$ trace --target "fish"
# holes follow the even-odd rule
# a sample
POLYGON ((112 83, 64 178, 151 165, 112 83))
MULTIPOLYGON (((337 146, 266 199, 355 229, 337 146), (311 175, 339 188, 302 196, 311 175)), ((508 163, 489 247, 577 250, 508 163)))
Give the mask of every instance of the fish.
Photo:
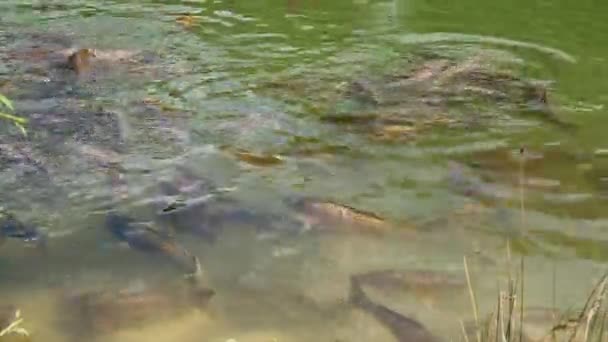
POLYGON ((12 238, 21 240, 28 243, 34 243, 39 247, 46 247, 47 238, 45 234, 43 234, 39 228, 33 225, 25 223, 19 220, 11 213, 0 213, 0 243, 7 238, 12 238))
POLYGON ((78 74, 82 73, 90 68, 91 61, 90 63, 91 58, 97 57, 96 51, 94 49, 84 48, 85 49, 80 49, 74 52, 68 57, 67 62, 67 66, 78 74))
POLYGON ((385 269, 381 270, 375 270, 355 275, 357 279, 360 283, 378 288, 389 289, 404 289, 402 290, 419 289, 423 290, 430 289, 444 290, 455 289, 461 289, 467 286, 464 277, 449 273, 427 270, 406 270, 385 269))
POLYGON ((158 211, 156 215, 159 222, 173 231, 185 231, 198 236, 209 242, 215 242, 217 239, 217 229, 213 226, 209 209, 208 197, 200 198, 177 202, 172 202, 158 211))
POLYGON ((145 286, 138 289, 107 289, 70 293, 65 296, 64 309, 66 314, 63 318, 75 335, 81 337, 80 342, 86 337, 98 336, 148 324, 157 324, 166 319, 170 319, 186 313, 192 309, 205 309, 215 293, 212 289, 204 288, 199 288, 194 291, 189 288, 172 286, 167 288, 163 287, 157 287, 149 288, 145 286))
POLYGON ((215 242, 220 234, 225 230, 234 227, 250 227, 258 232, 263 232, 273 228, 273 222, 279 222, 279 218, 267 213, 259 213, 253 210, 236 206, 213 206, 205 201, 192 200, 173 204, 173 203, 159 211, 157 215, 160 222, 165 225, 176 231, 185 231, 195 235, 210 243, 215 242))
POLYGON ((145 225, 139 224, 129 217, 121 214, 113 213, 109 213, 106 217, 105 225, 112 235, 119 240, 128 244, 130 248, 146 253, 161 255, 171 261, 186 272, 190 276, 198 276, 200 273, 200 263, 197 257, 192 255, 183 247, 176 242, 170 234, 164 233, 145 225))
POLYGON ((372 233, 382 233, 390 230, 390 224, 383 218, 371 212, 358 209, 331 201, 327 200, 312 198, 299 198, 295 199, 288 199, 287 204, 302 215, 304 223, 311 226, 324 226, 331 229, 347 225, 357 231, 372 233))
POLYGON ((355 307, 373 316, 376 320, 389 329, 398 342, 439 342, 438 338, 431 333, 428 329, 419 322, 405 316, 382 305, 375 303, 365 294, 357 277, 352 275, 350 278, 350 287, 349 302, 355 307))
POLYGON ((279 165, 284 162, 284 158, 279 155, 271 154, 256 153, 249 151, 241 149, 226 149, 226 151, 239 160, 246 163, 254 166, 263 167, 267 167, 279 165))

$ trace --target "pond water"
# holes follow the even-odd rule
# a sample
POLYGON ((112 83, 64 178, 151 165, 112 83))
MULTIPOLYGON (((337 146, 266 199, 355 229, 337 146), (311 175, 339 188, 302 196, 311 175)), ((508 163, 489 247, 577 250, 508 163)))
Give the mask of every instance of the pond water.
MULTIPOLYGON (((174 198, 157 190, 183 168, 206 183, 187 198, 230 198, 227 205, 245 216, 196 217, 189 225, 205 225, 205 235, 180 231, 170 238, 201 261, 204 283, 216 292, 205 310, 188 310, 140 324, 133 324, 89 337, 106 341, 396 341, 381 323, 348 303, 350 275, 380 270, 422 270, 464 276, 463 256, 467 261, 481 314, 489 313, 495 306, 499 285, 504 291, 509 268, 516 278, 521 257, 525 257, 525 306, 569 308, 581 306, 608 258, 608 143, 605 138, 608 72, 606 39, 608 3, 585 1, 567 4, 544 1, 337 0, 333 1, 197 1, 3 1, 0 5, 0 93, 13 100, 15 114, 29 118, 26 137, 8 121, 0 121, 0 207, 42 230, 47 237, 43 248, 9 236, 0 245, 0 305, 17 305, 34 341, 81 341, 75 332, 84 324, 75 317, 70 325, 57 319, 70 313, 64 298, 80 290, 125 288, 136 292, 160 284, 166 296, 174 285, 183 281, 183 272, 164 258, 124 246, 103 227, 109 207, 142 222, 154 221, 157 202, 174 198), (464 96, 444 107, 418 102, 420 92, 402 92, 397 102, 415 112, 433 111, 432 118, 422 123, 362 125, 323 119, 353 109, 341 96, 346 85, 359 79, 374 100, 383 97, 384 85, 401 78, 408 66, 437 56, 461 61, 479 55, 490 63, 507 64, 522 78, 544 84, 548 104, 561 123, 517 108, 507 99, 476 102, 464 96), (318 198, 375 214, 391 224, 379 234, 368 234, 351 221, 337 232, 325 221, 310 230, 290 203, 299 198, 318 198), (96 48, 98 68, 86 76, 55 68, 49 61, 67 59, 66 48, 96 48), (476 118, 434 125, 454 111, 476 118)), ((432 286, 420 279, 414 290, 364 286, 372 300, 417 320, 443 339, 461 339, 460 322, 474 319, 467 286, 432 286)), ((386 114, 396 108, 379 103, 376 114, 386 114)), ((338 217, 348 222, 347 207, 340 207, 338 217)), ((438 102, 451 95, 434 89, 438 102)))

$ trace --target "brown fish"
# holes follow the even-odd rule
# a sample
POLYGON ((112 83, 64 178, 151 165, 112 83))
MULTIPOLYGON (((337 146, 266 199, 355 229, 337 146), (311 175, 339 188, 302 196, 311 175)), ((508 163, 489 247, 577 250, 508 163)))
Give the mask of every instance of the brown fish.
POLYGON ((383 270, 371 271, 354 276, 361 284, 385 291, 410 292, 423 304, 430 308, 434 307, 437 303, 438 297, 445 293, 455 290, 462 290, 467 286, 464 277, 449 273, 427 270, 401 270, 387 269, 383 270))
POLYGON ((466 286, 465 279, 461 276, 457 276, 453 274, 443 272, 427 270, 403 270, 388 269, 372 271, 356 275, 357 280, 366 285, 384 289, 391 289, 414 290, 419 289, 423 290, 428 289, 446 290, 453 289, 460 289, 466 286))
POLYGON ((146 253, 160 255, 177 266, 189 276, 194 277, 199 277, 201 272, 198 258, 190 253, 182 246, 176 242, 172 235, 138 224, 131 218, 121 214, 111 213, 106 216, 105 226, 115 238, 127 243, 132 249, 146 253))
POLYGON ((69 68, 73 70, 78 74, 87 71, 90 67, 90 59, 96 57, 96 52, 94 49, 86 48, 84 49, 80 49, 70 55, 67 62, 69 68))
POLYGON ((325 226, 330 229, 336 228, 347 225, 355 230, 360 231, 374 233, 382 233, 390 230, 390 224, 383 218, 371 212, 365 211, 331 201, 311 198, 300 198, 292 201, 288 201, 288 204, 302 215, 305 223, 310 226, 325 226))
POLYGON ((198 18, 190 14, 184 14, 186 15, 181 15, 176 18, 175 21, 176 23, 181 25, 185 28, 190 28, 196 24, 198 20, 198 18))
POLYGON ((364 292, 357 278, 351 276, 350 281, 351 286, 350 291, 349 300, 351 304, 371 315, 388 329, 395 337, 398 342, 436 342, 439 340, 420 323, 413 319, 407 317, 382 305, 374 303, 364 292))
POLYGON ((248 164, 255 166, 262 167, 266 167, 278 165, 283 163, 284 161, 282 157, 278 155, 273 154, 269 154, 257 153, 249 151, 242 149, 236 149, 224 148, 227 152, 239 160, 248 164))
POLYGON ((194 289, 190 288, 144 289, 136 291, 128 290, 102 290, 78 293, 67 296, 67 302, 68 324, 74 324, 81 329, 77 334, 90 335, 104 334, 156 322, 183 314, 192 309, 204 309, 216 292, 207 288, 198 288, 194 289))

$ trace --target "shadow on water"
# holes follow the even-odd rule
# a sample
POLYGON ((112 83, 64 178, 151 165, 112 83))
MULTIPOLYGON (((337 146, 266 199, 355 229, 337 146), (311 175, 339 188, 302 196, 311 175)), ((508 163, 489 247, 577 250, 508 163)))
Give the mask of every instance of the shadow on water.
POLYGON ((601 126, 606 86, 597 80, 605 76, 602 9, 539 4, 484 3, 468 0, 456 6, 425 1, 143 1, 70 1, 42 4, 8 0, 0 4, 0 93, 14 100, 15 113, 28 119, 27 135, 0 121, 0 308, 0 331, 16 322, 30 333, 32 341, 279 341, 398 341, 462 338, 459 323, 472 317, 461 257, 467 256, 481 313, 495 306, 496 282, 505 280, 507 239, 514 255, 526 255, 526 304, 557 309, 579 305, 605 259, 606 154, 601 126))

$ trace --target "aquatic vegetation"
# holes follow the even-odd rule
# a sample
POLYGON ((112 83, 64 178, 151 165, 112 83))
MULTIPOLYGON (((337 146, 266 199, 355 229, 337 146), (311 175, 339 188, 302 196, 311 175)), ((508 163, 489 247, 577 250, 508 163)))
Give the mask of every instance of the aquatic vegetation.
POLYGON ((26 118, 18 116, 1 111, 2 106, 11 111, 15 111, 12 102, 4 95, 0 94, 0 109, 0 119, 4 119, 14 124, 21 132, 24 136, 28 136, 25 127, 28 121, 26 118))
MULTIPOLYGON (((606 313, 608 305, 605 301, 608 294, 608 274, 604 274, 596 284, 589 295, 580 313, 573 318, 554 309, 549 310, 542 310, 543 314, 549 311, 550 315, 542 315, 540 324, 550 328, 539 335, 534 326, 537 322, 529 323, 531 317, 529 309, 525 307, 525 259, 522 255, 517 276, 513 275, 513 266, 511 247, 511 240, 507 238, 506 257, 506 272, 508 277, 505 291, 498 289, 497 302, 495 310, 482 320, 479 314, 478 301, 471 279, 466 256, 464 258, 464 267, 474 319, 473 329, 468 331, 464 324, 461 320, 462 331, 465 341, 470 341, 469 335, 474 335, 478 342, 493 341, 515 342, 530 341, 561 341, 576 342, 603 341, 604 327, 608 323, 606 313), (598 317, 603 311, 603 318, 598 317)), ((528 157, 528 150, 523 146, 518 149, 518 166, 520 226, 522 233, 527 234, 528 228, 526 202, 526 173, 528 157)), ((556 283, 552 284, 554 293, 556 289, 556 283)), ((554 298, 553 306, 557 305, 554 298)))
POLYGON ((466 341, 476 337, 480 341, 536 341, 563 341, 576 342, 605 341, 604 330, 608 323, 606 315, 606 295, 608 279, 608 275, 604 275, 594 286, 583 306, 579 309, 564 312, 554 309, 542 308, 526 308, 523 299, 524 290, 523 283, 520 277, 520 288, 516 289, 517 285, 510 279, 506 290, 499 293, 497 300, 496 310, 474 325, 478 328, 467 327, 463 324, 463 333, 466 341))
POLYGON ((0 307, 0 341, 4 342, 21 341, 30 341, 29 337, 29 333, 26 329, 22 327, 23 319, 20 310, 12 306, 6 306, 4 307, 0 307))

